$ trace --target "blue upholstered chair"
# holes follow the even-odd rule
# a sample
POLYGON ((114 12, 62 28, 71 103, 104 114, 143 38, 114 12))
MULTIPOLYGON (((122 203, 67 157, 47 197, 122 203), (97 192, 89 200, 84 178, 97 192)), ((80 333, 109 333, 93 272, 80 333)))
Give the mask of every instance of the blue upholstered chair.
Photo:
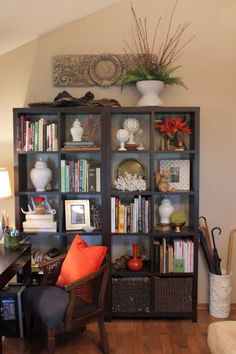
POLYGON ((82 278, 67 285, 63 288, 54 285, 60 273, 60 268, 66 255, 62 255, 42 264, 44 276, 43 280, 40 286, 29 287, 25 290, 23 299, 24 303, 26 326, 26 333, 29 337, 32 333, 32 325, 36 319, 46 331, 48 340, 48 354, 53 354, 55 349, 55 334, 62 332, 68 332, 76 327, 80 328, 90 321, 97 321, 101 339, 101 348, 104 353, 108 353, 108 343, 104 323, 104 299, 109 276, 109 261, 108 256, 100 269, 82 278))

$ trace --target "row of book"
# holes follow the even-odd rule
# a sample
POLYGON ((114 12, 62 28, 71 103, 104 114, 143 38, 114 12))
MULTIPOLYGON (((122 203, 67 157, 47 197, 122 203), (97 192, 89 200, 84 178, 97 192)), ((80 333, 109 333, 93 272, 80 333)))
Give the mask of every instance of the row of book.
POLYGON ((136 197, 131 202, 127 202, 121 201, 119 197, 111 197, 111 233, 146 233, 150 232, 151 226, 151 199, 140 195, 136 197))
POLYGON ((44 214, 26 214, 26 218, 24 222, 22 223, 23 231, 26 232, 56 232, 57 230, 57 223, 54 219, 54 215, 50 214, 51 213, 48 213, 44 214))
POLYGON ((167 242, 163 237, 162 242, 158 240, 154 241, 154 268, 155 272, 160 273, 177 273, 182 272, 186 273, 189 272, 193 272, 193 265, 194 261, 193 257, 194 253, 194 242, 190 239, 175 239, 171 242, 167 242))
POLYGON ((80 159, 75 161, 73 160, 61 160, 61 192, 101 192, 101 169, 97 162, 90 160, 84 159, 80 159))
POLYGON ((17 138, 17 151, 58 151, 58 132, 57 123, 48 123, 45 118, 41 118, 37 121, 32 121, 28 120, 25 116, 21 115, 17 122, 16 132, 17 138))

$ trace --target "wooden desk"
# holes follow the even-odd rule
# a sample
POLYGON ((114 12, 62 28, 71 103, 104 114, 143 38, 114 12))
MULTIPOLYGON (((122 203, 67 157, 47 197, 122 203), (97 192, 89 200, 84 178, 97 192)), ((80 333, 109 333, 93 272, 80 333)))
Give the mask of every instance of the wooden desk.
MULTIPOLYGON (((3 288, 22 268, 23 274, 24 284, 29 285, 31 281, 31 245, 27 244, 22 244, 19 250, 12 251, 0 244, 0 288, 3 288)), ((0 318, 0 354, 2 354, 2 321, 0 318)))

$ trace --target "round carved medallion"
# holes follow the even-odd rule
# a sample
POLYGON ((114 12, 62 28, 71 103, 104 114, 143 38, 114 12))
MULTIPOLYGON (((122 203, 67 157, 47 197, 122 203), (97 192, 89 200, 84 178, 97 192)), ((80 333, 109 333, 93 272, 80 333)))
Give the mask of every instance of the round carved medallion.
POLYGON ((113 55, 104 54, 102 55, 97 56, 91 60, 89 67, 89 74, 92 80, 97 84, 104 87, 109 86, 115 83, 120 77, 122 69, 119 60, 113 55))

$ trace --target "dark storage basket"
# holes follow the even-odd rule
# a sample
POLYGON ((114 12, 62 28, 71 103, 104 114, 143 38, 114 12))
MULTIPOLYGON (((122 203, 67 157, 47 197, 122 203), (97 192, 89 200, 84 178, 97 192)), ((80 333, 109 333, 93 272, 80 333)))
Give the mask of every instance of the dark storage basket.
POLYGON ((112 309, 113 313, 135 312, 138 313, 150 313, 150 279, 146 277, 144 278, 113 278, 112 281, 113 286, 112 291, 112 309))
POLYGON ((192 312, 192 278, 162 278, 154 277, 154 312, 192 312))

